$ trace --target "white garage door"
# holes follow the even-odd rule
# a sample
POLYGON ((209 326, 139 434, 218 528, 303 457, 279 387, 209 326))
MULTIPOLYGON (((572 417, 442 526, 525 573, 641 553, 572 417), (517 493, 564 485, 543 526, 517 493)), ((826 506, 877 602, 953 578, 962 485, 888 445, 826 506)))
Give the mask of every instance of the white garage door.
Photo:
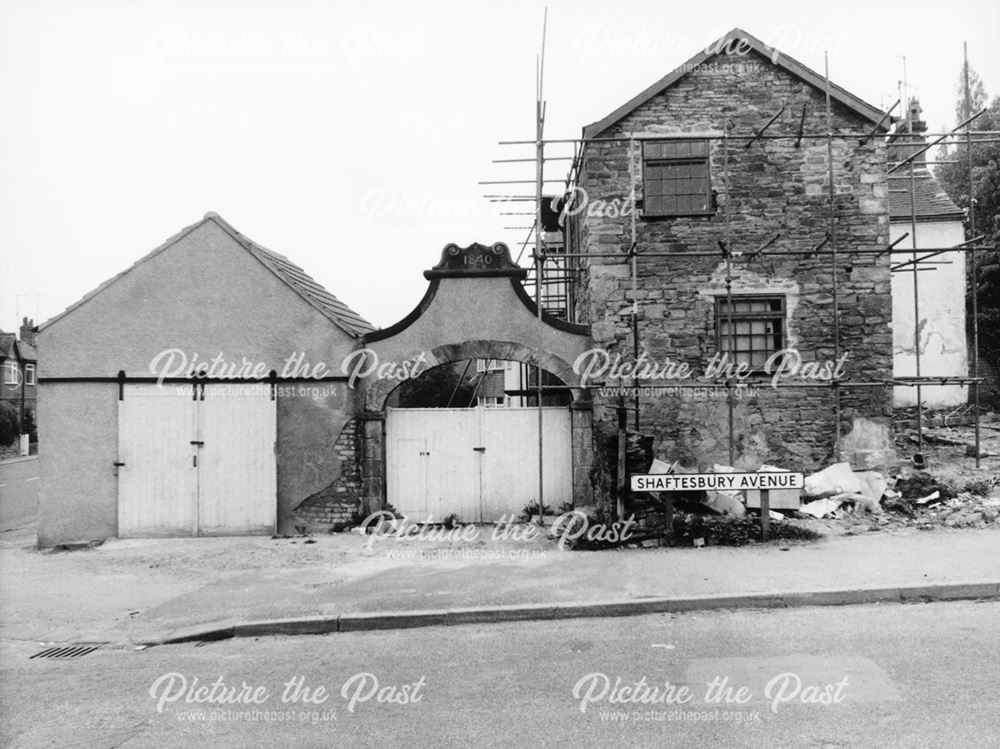
MULTIPOLYGON (((472 409, 389 409, 387 416, 386 431, 387 459, 387 501, 413 521, 441 521, 453 513, 463 522, 495 522, 504 517, 518 516, 527 504, 538 502, 538 411, 532 408, 476 408, 472 409)), ((543 408, 544 503, 554 509, 572 500, 571 413, 565 408, 543 408)))
POLYGON ((126 385, 119 406, 119 537, 272 533, 276 527, 276 410, 267 385, 205 385, 195 401, 192 386, 158 385, 126 385))

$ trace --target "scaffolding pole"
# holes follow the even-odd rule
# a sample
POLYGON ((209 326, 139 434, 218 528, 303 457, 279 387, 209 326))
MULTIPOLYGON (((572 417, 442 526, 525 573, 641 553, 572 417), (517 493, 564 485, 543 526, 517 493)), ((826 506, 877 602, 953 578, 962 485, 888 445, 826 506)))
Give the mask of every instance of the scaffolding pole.
MULTIPOLYGON (((973 328, 973 377, 977 378, 973 384, 974 438, 975 459, 976 469, 981 467, 980 401, 979 380, 979 330, 978 307, 978 275, 976 245, 973 239, 971 258, 971 285, 973 328)), ((967 166, 969 185, 969 218, 970 234, 976 236, 975 214, 975 191, 972 156, 971 120, 967 120, 965 125, 967 166)), ((963 81, 965 110, 964 114, 968 116, 971 110, 971 102, 967 42, 963 42, 963 81)))
MULTIPOLYGON (((543 281, 544 254, 542 216, 542 208, 544 177, 544 124, 545 108, 543 93, 545 46, 547 26, 547 6, 543 16, 541 52, 537 62, 536 81, 536 115, 535 119, 536 143, 535 225, 534 229, 535 241, 534 257, 536 288, 536 311, 539 331, 541 330, 543 313, 542 287, 543 281)), ((536 340, 536 386, 538 441, 538 525, 544 525, 544 468, 543 405, 542 356, 540 338, 536 340)))
MULTIPOLYGON (((899 140, 900 130, 886 134, 893 148, 917 147, 914 151, 887 165, 888 180, 907 179, 907 189, 889 191, 910 193, 910 230, 884 248, 844 250, 838 244, 834 151, 834 141, 857 138, 859 147, 876 137, 898 105, 907 102, 905 57, 901 96, 869 132, 834 131, 828 53, 824 53, 825 133, 804 133, 805 109, 795 133, 765 133, 785 110, 784 106, 760 128, 747 135, 738 134, 728 117, 721 132, 698 136, 710 142, 722 140, 724 195, 724 239, 718 242, 725 268, 728 338, 727 355, 735 362, 735 331, 733 317, 733 261, 781 257, 828 258, 831 275, 834 359, 841 356, 838 262, 842 256, 872 257, 877 265, 880 255, 910 255, 910 259, 889 268, 892 273, 910 269, 913 275, 914 313, 915 376, 860 381, 835 379, 821 383, 782 383, 783 387, 833 388, 835 420, 834 452, 838 461, 842 452, 842 388, 916 387, 917 391, 918 451, 923 447, 923 386, 972 385, 977 468, 980 464, 979 344, 978 340, 977 251, 997 247, 980 243, 981 235, 954 247, 917 247, 916 184, 916 158, 938 144, 965 143, 970 195, 970 234, 975 234, 975 212, 972 144, 1000 142, 1000 130, 972 131, 971 123, 988 110, 972 114, 968 83, 968 58, 965 46, 965 119, 948 132, 914 135, 911 116, 907 113, 905 140, 899 140), (780 231, 754 251, 738 252, 732 243, 730 211, 732 191, 729 157, 730 140, 748 138, 745 149, 757 141, 794 140, 797 148, 802 140, 826 140, 829 224, 824 240, 810 250, 767 250, 780 237, 780 231), (921 370, 919 273, 949 262, 928 260, 945 252, 970 252, 973 326, 973 372, 971 377, 924 376, 921 370), (895 249, 908 236, 912 248, 895 249), (906 176, 892 174, 907 165, 906 176), (818 254, 827 243, 830 252, 818 254)), ((618 259, 631 264, 631 321, 634 359, 638 360, 641 348, 638 267, 640 258, 677 260, 720 257, 720 251, 639 252, 635 200, 637 194, 636 153, 645 141, 663 139, 661 135, 607 137, 544 139, 545 107, 543 85, 547 8, 543 21, 541 55, 536 61, 536 111, 534 140, 500 141, 500 145, 534 145, 534 158, 497 159, 495 163, 535 163, 535 180, 484 181, 479 184, 535 184, 535 195, 484 195, 494 202, 534 201, 534 222, 522 246, 521 254, 534 237, 535 298, 539 324, 543 315, 543 286, 565 283, 567 318, 571 313, 574 277, 584 269, 581 260, 618 259), (568 203, 564 209, 566 268, 557 268, 555 278, 545 280, 546 249, 543 236, 542 207, 544 185, 562 183, 567 194, 580 182, 586 150, 590 144, 624 144, 628 147, 631 212, 631 240, 627 252, 573 252, 576 237, 572 228, 575 216, 568 203), (565 180, 544 179, 545 145, 572 145, 572 156, 551 156, 547 159, 571 162, 565 180)), ((543 389, 541 364, 542 352, 539 339, 536 351, 539 463, 539 522, 544 505, 543 422, 543 389)), ((618 516, 624 514, 626 431, 624 395, 618 395, 619 461, 618 516)), ((735 463, 735 422, 733 389, 745 386, 727 378, 724 384, 727 393, 730 463, 735 463)), ((633 373, 635 429, 640 429, 639 374, 633 373)), ((677 383, 658 387, 701 388, 706 384, 677 383)), ((946 158, 932 163, 962 163, 946 158)))
MULTIPOLYGON (((825 110, 827 130, 827 148, 829 195, 829 219, 828 240, 831 248, 832 294, 834 349, 834 361, 840 361, 840 323, 838 299, 838 283, 836 217, 836 193, 834 181, 833 154, 833 132, 828 53, 824 52, 825 70, 825 110)), ((833 388, 835 413, 835 431, 834 452, 837 463, 841 460, 841 403, 839 387, 833 388)))
MULTIPOLYGON (((725 282, 727 317, 727 337, 729 366, 735 365, 735 331, 733 317, 731 241, 730 207, 732 199, 731 173, 729 167, 729 134, 732 124, 728 117, 724 126, 723 149, 725 197, 724 212, 724 242, 723 253, 726 271, 725 282)), ((735 409, 731 382, 727 379, 726 384, 728 428, 728 457, 730 467, 735 464, 735 409)))
MULTIPOLYGON (((601 143, 623 143, 629 140, 628 136, 610 137, 545 139, 546 145, 601 143)), ((800 136, 797 131, 793 133, 761 134, 756 140, 825 139, 829 137, 826 133, 804 133, 800 136)), ((1000 130, 975 131, 978 136, 974 142, 981 143, 1000 142, 1000 130)), ((962 122, 950 131, 943 133, 926 133, 923 137, 950 138, 961 139, 965 133, 957 133, 966 123, 962 122)), ((869 132, 842 131, 833 134, 834 140, 863 138, 868 136, 869 132)), ((535 145, 536 140, 522 140, 498 141, 499 146, 535 145)), ((720 134, 709 134, 697 134, 698 139, 721 140, 724 136, 720 134)), ((637 136, 639 141, 664 139, 662 135, 637 136)), ((744 134, 733 133, 730 137, 737 139, 754 137, 754 133, 744 134)), ((975 114, 971 119, 976 119, 988 109, 975 114)), ((925 145, 925 141, 919 141, 910 145, 925 145)), ((928 147, 940 144, 936 142, 928 147)))

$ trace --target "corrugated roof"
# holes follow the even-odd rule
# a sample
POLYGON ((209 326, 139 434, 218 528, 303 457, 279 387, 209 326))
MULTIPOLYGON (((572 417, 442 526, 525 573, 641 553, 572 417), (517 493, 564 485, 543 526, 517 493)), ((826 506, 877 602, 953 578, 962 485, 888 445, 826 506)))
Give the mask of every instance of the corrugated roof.
POLYGON ((256 243, 240 233, 215 212, 208 212, 202 220, 183 229, 128 268, 106 281, 62 312, 38 327, 41 331, 95 296, 138 266, 166 249, 208 221, 213 221, 288 286, 333 323, 353 337, 357 337, 376 330, 373 326, 315 281, 301 268, 287 258, 256 243))
POLYGON ((899 179, 890 178, 890 219, 895 221, 911 220, 912 216, 911 205, 915 205, 917 220, 933 220, 962 219, 966 214, 950 198, 925 165, 914 169, 914 180, 912 192, 908 173, 904 170, 898 171, 899 179), (911 200, 911 194, 915 196, 915 200, 911 200))

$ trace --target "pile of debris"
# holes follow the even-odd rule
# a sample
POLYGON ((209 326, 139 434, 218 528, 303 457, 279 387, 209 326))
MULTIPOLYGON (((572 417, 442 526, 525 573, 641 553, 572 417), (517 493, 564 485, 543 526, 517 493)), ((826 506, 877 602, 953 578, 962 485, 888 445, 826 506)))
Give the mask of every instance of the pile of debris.
POLYGON ((939 527, 984 527, 1000 520, 1000 477, 994 476, 991 480, 969 481, 960 491, 948 482, 925 471, 913 472, 886 478, 875 472, 851 472, 848 464, 838 464, 808 478, 804 492, 806 500, 794 516, 836 521, 849 532, 857 525, 866 525, 868 530, 878 530, 893 526, 913 526, 924 529, 939 527), (830 483, 812 481, 825 472, 830 483))
POLYGON ((854 513, 873 514, 881 511, 881 503, 889 488, 889 481, 879 473, 874 471, 855 472, 848 463, 837 463, 807 477, 802 494, 807 498, 807 502, 799 508, 798 513, 815 518, 840 517, 849 512, 854 513))
MULTIPOLYGON (((851 533, 909 526, 923 529, 981 527, 1000 522, 1000 474, 987 479, 967 481, 959 489, 939 477, 905 468, 897 475, 886 476, 876 471, 854 471, 847 462, 831 465, 806 477, 801 496, 799 490, 771 490, 770 495, 770 537, 774 540, 812 540, 830 533, 851 533)), ((662 523, 651 522, 648 517, 640 521, 640 536, 624 546, 692 546, 719 545, 740 546, 761 540, 759 491, 709 491, 666 494, 650 493, 664 508, 669 507, 673 512, 661 513, 662 523)), ((654 459, 648 471, 652 474, 686 472, 683 467, 654 459)), ((712 473, 734 472, 734 467, 714 464, 712 473)), ((758 471, 777 472, 785 469, 764 465, 758 471)), ((578 548, 607 548, 584 543, 578 548)))

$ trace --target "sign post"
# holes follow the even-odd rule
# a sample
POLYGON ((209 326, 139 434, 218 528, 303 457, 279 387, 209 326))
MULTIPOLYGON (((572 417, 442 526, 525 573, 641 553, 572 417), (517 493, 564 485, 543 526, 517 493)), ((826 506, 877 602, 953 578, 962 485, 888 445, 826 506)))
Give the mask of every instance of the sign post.
POLYGON ((762 540, 768 541, 770 529, 770 501, 769 492, 773 489, 802 489, 804 485, 804 474, 794 472, 767 472, 761 471, 750 473, 668 474, 635 474, 631 476, 631 490, 636 491, 660 492, 703 491, 733 491, 758 490, 761 494, 761 528, 762 540))
POLYGON ((760 489, 761 501, 761 527, 762 541, 769 541, 769 536, 770 510, 769 503, 769 489, 760 489))

